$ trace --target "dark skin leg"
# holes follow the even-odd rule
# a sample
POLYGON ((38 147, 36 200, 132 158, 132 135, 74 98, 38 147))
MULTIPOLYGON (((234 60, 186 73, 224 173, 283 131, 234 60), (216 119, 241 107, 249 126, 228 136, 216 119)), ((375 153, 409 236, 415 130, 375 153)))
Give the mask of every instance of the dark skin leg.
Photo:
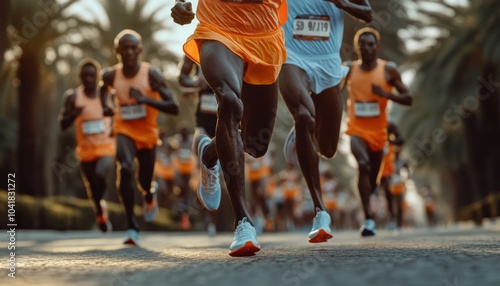
POLYGON ((381 180, 381 185, 384 190, 386 197, 387 201, 388 209, 391 219, 396 217, 395 216, 393 201, 393 197, 391 191, 390 192, 389 181, 390 177, 382 177, 381 180))
POLYGON ((119 134, 116 139, 117 149, 116 158, 118 165, 117 175, 119 176, 117 180, 118 184, 117 188, 118 188, 121 200, 124 207, 128 226, 129 229, 138 229, 137 225, 134 219, 134 190, 133 186, 134 174, 133 170, 134 166, 134 158, 137 151, 133 140, 123 135, 119 134))
POLYGON ((365 216, 366 219, 373 219, 369 204, 370 200, 370 196, 373 192, 376 186, 376 181, 383 155, 383 151, 377 152, 371 152, 368 143, 358 136, 351 135, 351 150, 358 163, 359 169, 358 182, 358 186, 365 216))
POLYGON ((253 225, 249 212, 246 206, 244 179, 244 150, 257 157, 262 156, 267 150, 270 137, 273 129, 276 111, 278 90, 276 83, 269 85, 253 85, 243 82, 242 77, 244 70, 244 63, 242 59, 231 52, 227 47, 216 41, 204 41, 201 46, 200 60, 203 73, 205 78, 216 94, 218 103, 218 119, 216 131, 216 136, 219 140, 214 138, 204 153, 202 160, 208 167, 215 165, 217 157, 219 158, 233 208, 235 219, 235 224, 244 217, 253 225), (245 114, 242 110, 245 105, 245 114), (239 131, 241 123, 241 136, 239 131))
POLYGON ((139 181, 138 188, 142 193, 148 203, 152 201, 151 184, 153 179, 154 173, 154 167, 156 155, 156 146, 151 149, 141 149, 137 151, 137 158, 139 163, 138 170, 138 183, 139 181))
POLYGON ((96 215, 102 215, 102 211, 100 201, 103 197, 106 190, 106 178, 113 162, 113 157, 109 156, 105 156, 98 159, 94 161, 88 162, 81 162, 82 177, 84 181, 89 198, 93 201, 95 209, 96 215))
POLYGON ((250 186, 252 194, 252 196, 254 199, 254 203, 251 207, 251 212, 255 215, 258 206, 260 207, 263 213, 266 218, 269 216, 269 209, 265 201, 264 194, 263 185, 263 181, 261 180, 257 180, 259 181, 254 181, 250 182, 250 186))
POLYGON ((287 106, 295 121, 296 135, 296 148, 301 151, 297 153, 300 166, 311 194, 314 203, 314 207, 327 211, 321 198, 321 192, 319 170, 319 162, 318 151, 325 157, 330 158, 335 155, 340 132, 340 126, 342 114, 342 105, 340 93, 338 86, 332 87, 325 90, 318 94, 309 94, 310 90, 306 72, 297 66, 291 65, 284 65, 280 74, 280 90, 287 106))

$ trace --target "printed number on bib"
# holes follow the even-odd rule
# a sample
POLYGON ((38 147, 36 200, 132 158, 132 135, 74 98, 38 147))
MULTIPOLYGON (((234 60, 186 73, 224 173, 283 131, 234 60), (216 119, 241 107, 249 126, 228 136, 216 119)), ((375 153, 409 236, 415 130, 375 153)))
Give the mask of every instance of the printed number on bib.
POLYGON ((214 114, 217 112, 217 101, 215 95, 211 94, 202 94, 200 98, 200 112, 214 114))
POLYGON ((331 29, 330 20, 329 16, 307 15, 298 15, 294 20, 294 28, 293 35, 294 39, 307 40, 329 40, 330 33, 331 29))
POLYGON ((380 115, 380 107, 378 101, 371 101, 369 102, 355 102, 354 109, 354 110, 356 117, 379 117, 380 115))
POLYGON ((142 119, 146 117, 146 106, 143 104, 139 104, 135 105, 131 105, 121 106, 121 116, 123 120, 131 120, 142 119))
POLYGON ((223 2, 238 3, 238 4, 241 3, 258 4, 262 4, 263 2, 263 0, 222 0, 223 2))
POLYGON ((100 119, 101 120, 87 121, 83 122, 82 125, 82 133, 85 135, 89 135, 100 134, 105 132, 105 127, 104 120, 100 119))
POLYGON ((187 149, 180 149, 179 152, 179 159, 182 161, 189 161, 191 158, 191 150, 187 149))

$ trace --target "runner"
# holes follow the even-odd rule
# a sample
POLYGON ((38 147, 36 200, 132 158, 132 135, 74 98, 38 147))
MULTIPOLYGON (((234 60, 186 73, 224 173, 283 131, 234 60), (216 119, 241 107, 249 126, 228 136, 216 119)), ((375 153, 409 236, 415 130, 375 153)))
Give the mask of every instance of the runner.
POLYGON ((360 60, 347 63, 350 69, 346 79, 349 94, 348 103, 348 125, 346 133, 350 135, 352 152, 358 163, 359 168, 358 185, 365 218, 365 222, 360 230, 362 237, 375 235, 375 222, 369 206, 370 196, 377 188, 376 184, 382 160, 384 146, 387 140, 387 123, 386 107, 388 100, 407 106, 412 105, 412 99, 406 87, 402 82, 401 76, 394 63, 385 61, 378 58, 377 54, 380 47, 380 37, 378 32, 370 27, 358 30, 354 38, 354 44, 360 60), (392 93, 393 87, 398 91, 398 95, 392 93))
MULTIPOLYGON (((195 147, 200 158, 201 180, 197 194, 203 206, 209 210, 214 211, 219 207, 221 192, 218 169, 222 169, 232 204, 235 217, 235 236, 230 248, 230 256, 242 256, 253 255, 261 249, 256 239, 256 232, 246 204, 245 195, 245 182, 244 151, 255 157, 261 157, 266 153, 273 130, 277 107, 278 95, 277 77, 286 56, 282 26, 286 20, 286 1, 282 0, 207 1, 202 0, 198 2, 197 17, 200 22, 193 34, 184 45, 184 52, 194 61, 200 65, 205 78, 216 94, 218 105, 217 113, 218 117, 215 137, 211 140, 207 135, 200 135, 195 141, 195 147)), ((171 14, 175 22, 182 25, 191 23, 195 16, 190 2, 176 1, 171 14)))
POLYGON ((101 93, 101 97, 105 114, 115 114, 113 129, 116 135, 117 151, 117 159, 118 187, 127 219, 128 229, 125 244, 138 244, 138 228, 134 218, 134 158, 138 159, 137 173, 139 181, 135 183, 142 194, 143 200, 143 214, 146 222, 152 222, 158 214, 157 191, 151 187, 153 181, 156 152, 156 146, 160 145, 159 133, 157 121, 158 111, 173 114, 178 114, 178 106, 162 75, 147 63, 138 61, 142 50, 141 36, 132 30, 124 30, 116 36, 114 43, 120 63, 108 69, 103 73, 101 93), (111 90, 114 90, 114 112, 106 103, 111 90))
POLYGON ((295 165, 299 164, 314 202, 315 215, 312 228, 309 234, 309 243, 325 242, 332 237, 330 225, 331 219, 322 200, 321 193, 319 169, 319 155, 329 158, 335 156, 339 137, 342 114, 342 100, 339 88, 339 84, 347 71, 342 67, 340 55, 344 26, 343 10, 356 18, 366 22, 371 22, 371 8, 367 0, 359 1, 335 1, 289 1, 289 19, 284 28, 286 37, 286 45, 288 58, 283 67, 279 78, 281 94, 294 120, 294 125, 285 142, 285 156, 289 164, 295 165))
POLYGON ((400 171, 397 167, 399 158, 399 148, 403 145, 404 141, 395 123, 389 122, 387 127, 388 133, 388 139, 383 152, 384 155, 382 163, 382 170, 380 182, 380 185, 384 191, 387 200, 387 204, 389 215, 389 221, 387 227, 390 230, 398 230, 402 225, 402 201, 404 190, 404 182, 401 178, 400 171), (395 210, 397 207, 397 213, 395 210))
POLYGON ((100 70, 100 66, 95 60, 83 60, 80 64, 80 71, 79 76, 81 81, 81 85, 74 89, 68 90, 65 95, 64 102, 59 120, 61 129, 66 131, 75 121, 77 145, 75 152, 77 157, 80 161, 81 175, 84 182, 89 199, 93 202, 98 227, 103 232, 112 231, 112 226, 108 217, 107 206, 106 202, 103 198, 106 190, 106 178, 113 163, 115 152, 115 144, 114 139, 111 135, 111 118, 103 116, 102 106, 98 96, 97 87, 97 81, 100 70))
MULTIPOLYGON (((196 128, 194 138, 198 138, 200 134, 204 134, 212 138, 215 136, 215 132, 217 121, 217 102, 215 94, 209 86, 202 74, 201 69, 197 64, 185 55, 181 65, 180 75, 178 79, 179 83, 186 91, 183 95, 196 94, 198 98, 197 108, 195 113, 196 121, 196 128), (191 92, 187 92, 189 88, 191 92)), ((204 215, 207 222, 207 230, 210 236, 214 236, 216 233, 216 228, 214 214, 206 210, 204 215)))

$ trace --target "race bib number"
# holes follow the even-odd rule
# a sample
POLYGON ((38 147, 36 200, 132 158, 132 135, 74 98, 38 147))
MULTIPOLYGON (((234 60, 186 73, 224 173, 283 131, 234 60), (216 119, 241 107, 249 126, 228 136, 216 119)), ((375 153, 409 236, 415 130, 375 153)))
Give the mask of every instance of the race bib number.
POLYGON ((369 102, 355 102, 354 109, 354 110, 356 117, 379 117, 380 115, 380 106, 378 102, 379 101, 373 101, 369 102))
POLYGON ((293 35, 294 39, 307 40, 311 41, 312 40, 329 40, 331 28, 329 16, 325 15, 317 16, 319 15, 298 15, 294 20, 294 28, 293 35))
POLYGON ((242 3, 255 4, 262 4, 263 2, 263 0, 221 0, 224 2, 236 3, 240 4, 238 3, 244 4, 242 3))
POLYGON ((105 132, 105 127, 104 120, 102 119, 99 120, 89 121, 82 122, 82 133, 85 135, 89 135, 100 134, 105 132))
POLYGON ((138 104, 134 105, 129 105, 121 106, 121 116, 123 120, 131 120, 142 119, 146 117, 146 106, 143 104, 138 104))
POLYGON ((259 170, 261 167, 261 162, 258 160, 254 160, 251 164, 250 166, 252 170, 259 170))
POLYGON ((182 161, 189 161, 191 158, 191 150, 187 149, 180 149, 179 152, 179 159, 182 161))
POLYGON ((217 111, 217 101, 215 95, 211 94, 202 94, 200 98, 200 112, 207 113, 215 114, 217 111))

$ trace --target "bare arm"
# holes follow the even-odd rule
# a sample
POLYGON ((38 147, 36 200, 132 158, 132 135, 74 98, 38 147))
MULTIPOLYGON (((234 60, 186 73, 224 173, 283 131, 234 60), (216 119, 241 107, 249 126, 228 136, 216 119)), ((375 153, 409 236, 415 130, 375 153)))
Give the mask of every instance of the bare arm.
POLYGON ((369 24, 372 20, 372 10, 368 0, 324 0, 332 3, 341 9, 345 11, 353 17, 369 24))
POLYGON ((75 90, 68 90, 65 95, 63 107, 59 116, 59 121, 61 130, 65 131, 66 129, 70 127, 78 115, 82 113, 83 107, 77 107, 75 106, 76 94, 75 90))
POLYGON ((109 93, 110 93, 110 90, 113 85, 114 78, 115 74, 115 70, 109 70, 104 72, 102 78, 100 91, 100 95, 101 103, 103 107, 103 112, 104 116, 113 116, 114 113, 111 108, 107 105, 109 93))
POLYGON ((387 63, 385 69, 385 75, 387 80, 389 84, 396 88, 399 94, 397 95, 390 92, 385 92, 379 85, 372 84, 372 89, 373 93, 403 105, 410 106, 412 105, 412 99, 407 88, 403 83, 401 79, 401 76, 394 63, 387 63))
POLYGON ((348 79, 349 79, 351 73, 352 67, 352 61, 346 61, 348 62, 344 62, 343 65, 348 67, 349 69, 348 73, 346 75, 341 81, 340 86, 340 90, 342 91, 346 88, 348 79))
POLYGON ((174 115, 178 114, 178 105, 175 100, 174 96, 170 90, 167 86, 165 81, 162 75, 157 71, 153 69, 149 69, 149 82, 152 90, 156 91, 161 95, 162 100, 157 100, 143 95, 138 89, 132 88, 131 87, 130 96, 136 99, 140 103, 144 103, 153 107, 163 112, 174 115))
POLYGON ((195 88, 200 87, 200 78, 197 79, 199 80, 194 80, 192 76, 191 77, 191 73, 194 67, 196 67, 196 63, 192 61, 189 57, 185 56, 183 61, 178 79, 179 84, 184 87, 190 87, 195 88))

